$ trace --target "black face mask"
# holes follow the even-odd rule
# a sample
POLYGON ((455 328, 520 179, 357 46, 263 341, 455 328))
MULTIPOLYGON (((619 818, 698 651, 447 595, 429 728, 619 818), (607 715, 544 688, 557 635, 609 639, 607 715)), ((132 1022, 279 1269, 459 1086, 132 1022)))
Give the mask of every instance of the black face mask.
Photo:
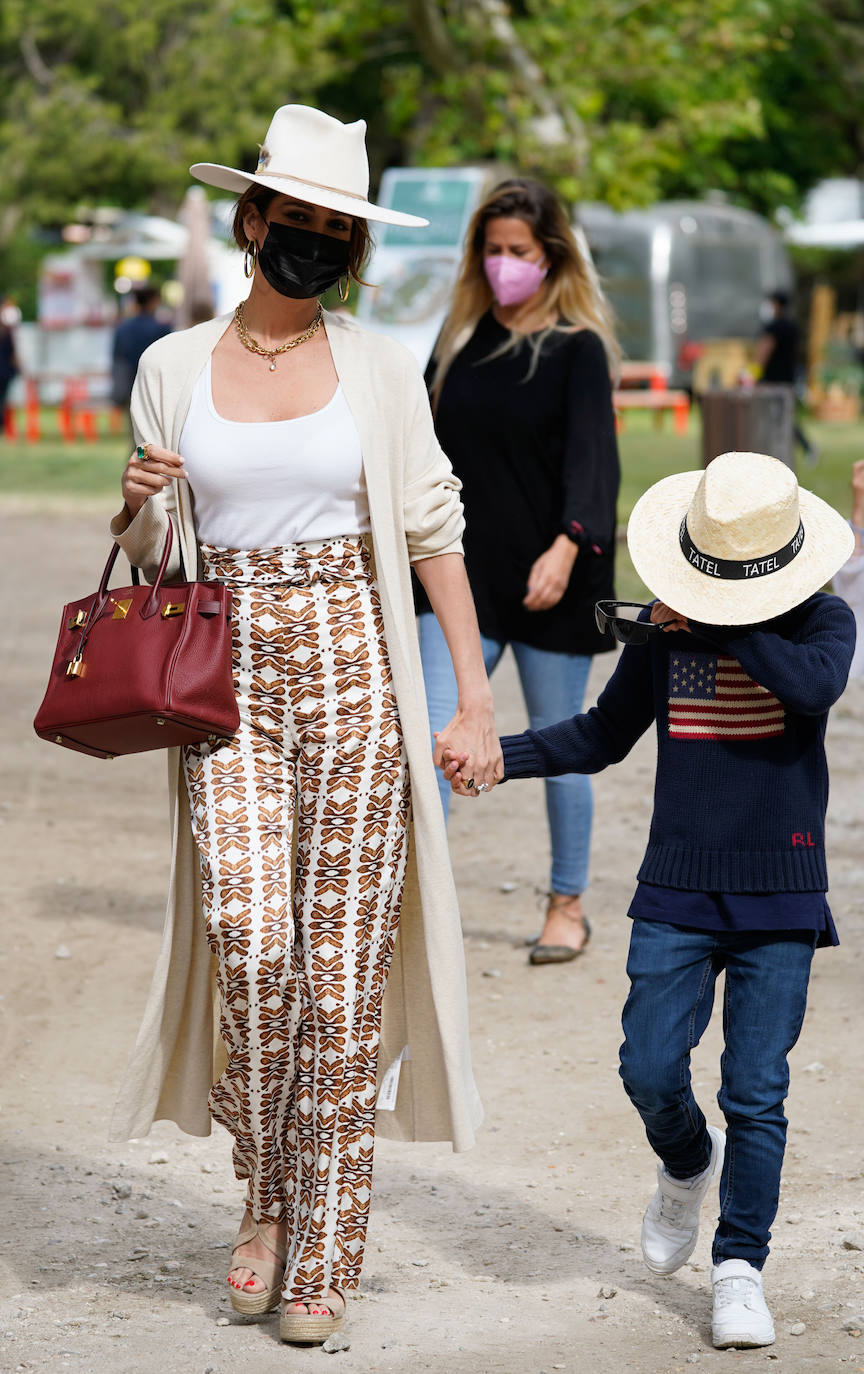
POLYGON ((308 299, 319 295, 335 284, 348 270, 350 242, 332 236, 279 223, 269 223, 267 235, 258 252, 258 263, 267 282, 280 294, 294 299, 308 299))

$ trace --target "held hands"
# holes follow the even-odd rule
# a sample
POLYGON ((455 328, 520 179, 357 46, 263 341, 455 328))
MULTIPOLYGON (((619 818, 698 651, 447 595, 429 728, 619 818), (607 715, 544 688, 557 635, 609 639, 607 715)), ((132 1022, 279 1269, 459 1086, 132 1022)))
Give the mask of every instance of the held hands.
POLYGON ((444 778, 450 785, 453 792, 458 795, 476 797, 483 794, 477 789, 484 784, 478 784, 477 779, 473 777, 473 771, 468 764, 469 754, 457 754, 445 748, 442 760, 442 769, 444 778), (469 789, 467 785, 469 781, 474 785, 469 789))
POLYGON ((529 611, 539 611, 552 608, 559 602, 567 589, 579 548, 566 534, 560 534, 553 543, 534 563, 529 574, 526 595, 523 599, 523 604, 529 611))
POLYGON ((490 699, 488 703, 469 708, 460 708, 444 730, 435 734, 436 743, 433 758, 434 763, 442 769, 454 792, 460 795, 476 797, 489 790, 503 777, 503 758, 494 719, 494 713, 490 699), (469 790, 467 785, 470 780, 473 785, 469 790))
POLYGON ((666 623, 666 632, 686 631, 690 629, 688 620, 659 600, 652 605, 650 616, 651 623, 660 624, 666 623))
POLYGON ((149 497, 157 493, 173 478, 186 478, 183 468, 183 460, 178 454, 153 444, 146 444, 136 449, 129 459, 121 479, 121 487, 125 504, 130 515, 133 519, 149 497))

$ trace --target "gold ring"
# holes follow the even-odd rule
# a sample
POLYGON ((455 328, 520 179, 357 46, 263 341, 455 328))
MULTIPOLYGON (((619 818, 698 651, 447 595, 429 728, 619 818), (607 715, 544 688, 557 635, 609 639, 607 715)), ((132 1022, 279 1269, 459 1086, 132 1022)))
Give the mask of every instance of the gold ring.
POLYGON ((473 777, 467 781, 465 785, 467 790, 470 790, 474 788, 474 781, 473 777))
POLYGON ((136 445, 136 452, 137 460, 141 463, 150 460, 150 451, 151 445, 148 443, 136 445))

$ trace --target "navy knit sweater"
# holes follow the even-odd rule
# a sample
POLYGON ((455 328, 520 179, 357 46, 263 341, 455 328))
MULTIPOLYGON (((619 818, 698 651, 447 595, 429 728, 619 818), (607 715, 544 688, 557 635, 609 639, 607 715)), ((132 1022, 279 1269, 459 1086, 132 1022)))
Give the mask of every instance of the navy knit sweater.
POLYGON ((693 891, 738 892, 826 891, 828 885, 824 846, 828 780, 824 741, 828 710, 844 689, 855 644, 855 620, 850 608, 838 597, 820 592, 781 617, 754 627, 714 627, 692 623, 690 632, 658 633, 645 645, 624 647, 613 675, 591 711, 544 729, 502 739, 506 778, 554 776, 570 772, 593 773, 624 758, 652 721, 656 721, 658 750, 653 814, 647 850, 638 875, 641 881, 693 891))

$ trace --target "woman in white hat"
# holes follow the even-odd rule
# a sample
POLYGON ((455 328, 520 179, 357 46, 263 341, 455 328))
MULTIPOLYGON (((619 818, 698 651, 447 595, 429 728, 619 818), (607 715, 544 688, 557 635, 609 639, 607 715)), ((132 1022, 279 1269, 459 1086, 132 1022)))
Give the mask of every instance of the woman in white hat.
MULTIPOLYGON (((652 826, 629 915, 633 920, 628 966, 631 988, 624 1012, 620 1075, 658 1159, 658 1187, 643 1217, 641 1241, 644 1261, 652 1274, 669 1275, 685 1265, 697 1243, 701 1204, 719 1178, 720 1214, 712 1246, 713 1342, 719 1348, 770 1345, 775 1337, 761 1276, 777 1208, 786 1133, 783 1105, 789 1082, 788 1055, 802 1028, 813 949, 838 943, 826 898, 825 817, 829 783, 824 741, 828 711, 844 689, 855 644, 854 616, 843 600, 819 591, 851 554, 854 535, 841 517, 814 494, 799 489, 792 471, 769 456, 737 452, 716 458, 705 470, 666 477, 642 495, 629 520, 628 543, 635 569, 659 599, 635 617, 622 603, 598 603, 598 616, 627 646, 595 708, 583 715, 502 741, 507 777, 554 776, 572 771, 593 772, 622 759, 654 721, 658 740, 652 826), (692 1092, 689 1062, 710 1018, 717 975, 725 970, 720 1105, 727 1131, 708 1124, 692 1092)), ((459 759, 450 759, 444 774, 459 786, 459 759)))
POLYGON ((234 313, 159 341, 142 358, 131 407, 138 448, 123 474, 124 507, 111 529, 131 560, 153 575, 170 521, 176 534, 169 575, 217 579, 233 587, 235 672, 242 727, 232 742, 214 752, 190 747, 170 758, 175 863, 162 954, 118 1112, 116 1134, 141 1134, 155 1117, 171 1117, 188 1131, 207 1133, 210 1114, 233 1134, 235 1170, 248 1184, 246 1210, 229 1272, 232 1303, 240 1312, 261 1313, 283 1302, 280 1333, 287 1340, 321 1341, 341 1322, 345 1294, 359 1282, 369 1204, 375 1122, 398 1139, 447 1139, 467 1149, 481 1115, 471 1071, 460 925, 432 763, 411 594, 410 567, 420 576, 447 637, 459 682, 459 707, 440 741, 471 751, 474 795, 494 786, 501 762, 476 621, 463 565, 460 489, 435 438, 420 371, 402 347, 320 307, 319 295, 338 281, 344 298, 370 247, 367 222, 426 223, 370 203, 363 122, 346 125, 315 109, 287 105, 276 111, 254 172, 198 163, 191 171, 211 185, 240 192, 233 232, 245 255, 250 294, 234 313), (219 988, 221 1045, 213 1040, 211 964, 219 988))

